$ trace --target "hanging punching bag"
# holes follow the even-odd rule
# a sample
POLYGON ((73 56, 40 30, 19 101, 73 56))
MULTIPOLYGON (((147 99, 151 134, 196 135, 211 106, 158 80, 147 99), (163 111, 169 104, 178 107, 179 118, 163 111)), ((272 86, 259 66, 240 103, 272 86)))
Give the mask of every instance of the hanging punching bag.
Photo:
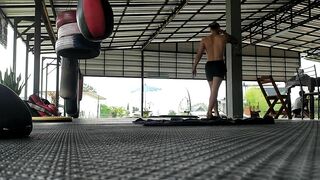
POLYGON ((56 25, 58 29, 58 39, 55 45, 55 49, 58 55, 66 58, 75 59, 90 59, 99 56, 101 46, 100 42, 94 42, 90 41, 84 37, 80 31, 77 23, 76 14, 76 10, 68 10, 59 12, 56 21, 56 25))
POLYGON ((63 58, 62 61, 60 89, 60 96, 65 99, 73 99, 77 97, 78 76, 79 68, 78 60, 75 59, 63 58))
POLYGON ((79 117, 80 109, 80 102, 82 98, 83 75, 82 77, 81 73, 79 69, 77 84, 77 89, 76 98, 70 99, 65 99, 65 107, 66 113, 70 116, 74 118, 78 118, 79 117))
POLYGON ((101 41, 105 39, 111 35, 113 30, 114 23, 113 14, 112 8, 108 1, 109 0, 80 0, 78 1, 77 10, 77 21, 79 28, 81 32, 85 38, 91 41, 101 41))

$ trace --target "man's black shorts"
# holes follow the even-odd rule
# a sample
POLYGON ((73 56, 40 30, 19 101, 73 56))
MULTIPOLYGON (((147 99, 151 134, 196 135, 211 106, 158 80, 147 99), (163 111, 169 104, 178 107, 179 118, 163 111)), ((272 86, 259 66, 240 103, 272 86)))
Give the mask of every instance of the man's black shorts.
POLYGON ((212 81, 214 76, 217 77, 224 78, 226 74, 226 66, 223 60, 218 60, 220 61, 207 61, 207 64, 206 62, 205 67, 206 77, 208 81, 212 81))

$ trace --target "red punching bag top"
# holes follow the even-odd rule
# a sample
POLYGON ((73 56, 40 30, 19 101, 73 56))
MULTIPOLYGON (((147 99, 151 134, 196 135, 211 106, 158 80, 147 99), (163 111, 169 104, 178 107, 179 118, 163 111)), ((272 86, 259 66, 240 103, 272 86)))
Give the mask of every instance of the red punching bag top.
POLYGON ((96 38, 103 37, 105 34, 105 16, 104 12, 103 5, 101 2, 101 0, 86 0, 84 1, 83 2, 83 10, 85 15, 84 17, 87 24, 88 29, 92 36, 92 37, 96 38))

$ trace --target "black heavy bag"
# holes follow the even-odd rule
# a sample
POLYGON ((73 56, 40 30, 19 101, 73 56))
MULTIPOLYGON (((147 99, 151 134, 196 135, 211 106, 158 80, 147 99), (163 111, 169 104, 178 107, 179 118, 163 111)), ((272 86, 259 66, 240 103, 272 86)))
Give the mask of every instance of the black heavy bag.
POLYGON ((66 99, 65 101, 65 105, 66 113, 70 116, 74 118, 78 118, 79 117, 80 107, 80 101, 82 97, 81 92, 82 94, 82 87, 81 87, 83 82, 83 78, 80 72, 81 71, 79 71, 77 83, 77 91, 76 98, 70 99, 66 99))
POLYGON ((78 60, 76 59, 62 58, 62 64, 60 90, 60 96, 65 99, 73 99, 77 97, 77 87, 78 75, 79 67, 78 60))
POLYGON ((58 40, 56 41, 55 48, 57 55, 60 56, 73 59, 90 59, 96 57, 100 54, 101 45, 100 42, 93 42, 86 39, 81 33, 78 26, 76 19, 76 10, 69 10, 60 12, 59 12, 58 16, 56 20, 56 25, 58 29, 58 40))
POLYGON ((91 41, 100 41, 107 38, 108 37, 112 34, 114 24, 113 13, 112 8, 108 1, 109 0, 80 0, 78 1, 77 12, 77 21, 79 28, 81 32, 85 38, 91 41))
POLYGON ((100 42, 93 42, 88 40, 81 34, 72 34, 74 35, 70 35, 59 38, 56 42, 55 48, 58 56, 61 56, 66 58, 77 59, 90 59, 99 56, 100 52, 101 46, 100 42))
POLYGON ((21 100, 19 96, 6 86, 0 84, 0 136, 8 135, 19 136, 29 136, 32 130, 32 119, 30 111, 28 109, 27 105, 21 100))
POLYGON ((70 116, 76 118, 78 118, 79 114, 79 105, 78 98, 73 98, 75 99, 65 99, 65 105, 66 113, 70 116))

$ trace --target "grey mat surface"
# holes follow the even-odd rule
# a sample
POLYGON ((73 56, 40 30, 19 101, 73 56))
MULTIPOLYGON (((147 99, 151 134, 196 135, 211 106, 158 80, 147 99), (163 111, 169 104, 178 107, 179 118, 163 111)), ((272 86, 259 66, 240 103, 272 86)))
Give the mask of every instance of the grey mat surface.
POLYGON ((233 179, 320 179, 320 122, 314 121, 300 121, 298 122, 278 122, 274 125, 213 126, 203 127, 147 127, 127 124, 117 125, 62 123, 51 124, 47 123, 34 123, 34 129, 29 138, 19 139, 0 139, 0 179, 233 179))

